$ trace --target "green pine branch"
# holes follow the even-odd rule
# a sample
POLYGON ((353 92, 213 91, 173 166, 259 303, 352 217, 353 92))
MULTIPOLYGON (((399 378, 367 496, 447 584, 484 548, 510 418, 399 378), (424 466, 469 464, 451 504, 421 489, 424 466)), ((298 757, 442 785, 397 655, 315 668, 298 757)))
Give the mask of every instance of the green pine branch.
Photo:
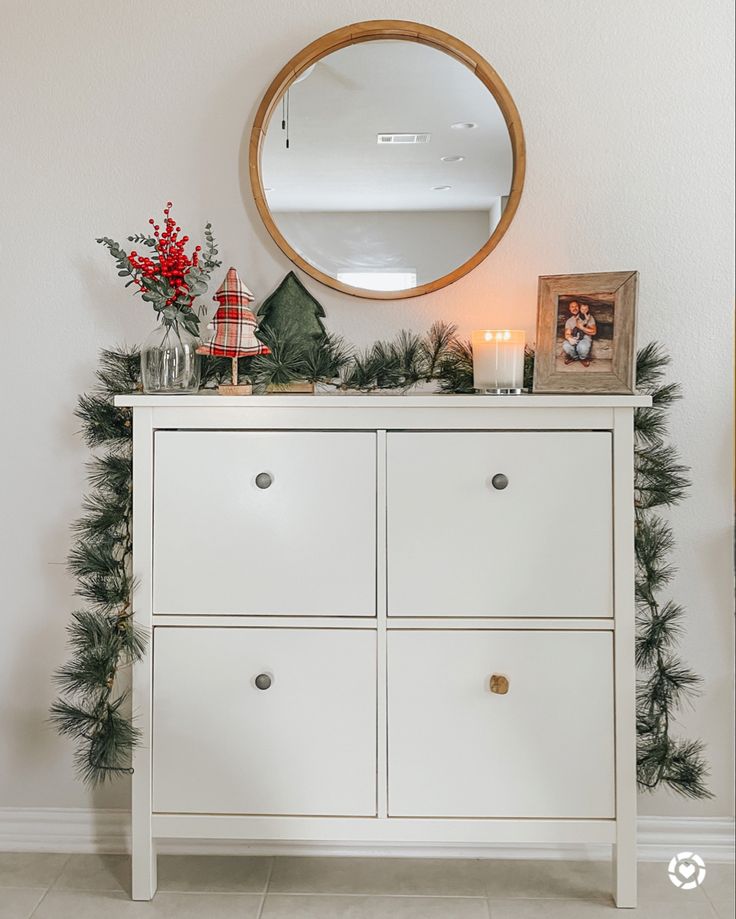
POLYGON ((635 539, 637 626, 636 662, 639 673, 637 692, 637 773, 639 788, 650 791, 663 786, 685 797, 706 798, 711 796, 707 783, 708 769, 701 742, 678 739, 672 735, 677 712, 697 694, 702 680, 676 656, 676 648, 682 635, 684 610, 678 603, 660 598, 661 592, 674 578, 675 568, 669 560, 674 547, 674 536, 670 525, 656 512, 656 508, 670 508, 682 501, 690 485, 689 470, 681 462, 677 451, 666 442, 668 431, 668 411, 681 394, 678 384, 664 382, 670 358, 657 343, 650 343, 638 351, 636 370, 638 390, 652 396, 653 407, 635 409, 635 539))
POLYGON ((449 393, 470 393, 474 392, 473 383, 473 369, 472 346, 470 341, 462 341, 453 337, 449 342, 438 364, 437 377, 441 391, 449 393))
POLYGON ((452 344, 456 337, 457 325, 436 320, 420 343, 422 372, 425 380, 429 381, 437 378, 443 360, 447 355, 452 344))
POLYGON ((256 355, 251 362, 251 372, 254 384, 261 389, 265 389, 268 385, 283 386, 293 382, 306 379, 307 370, 306 363, 307 345, 303 336, 299 335, 297 329, 285 328, 260 328, 259 333, 260 340, 268 347, 270 353, 256 355))
POLYGON ((72 526, 75 541, 68 557, 68 568, 77 581, 76 593, 88 606, 73 613, 68 629, 69 659, 54 674, 59 696, 51 707, 50 716, 59 733, 76 741, 75 765, 83 782, 93 786, 131 771, 131 752, 139 737, 126 707, 127 691, 119 685, 122 672, 145 653, 145 636, 134 625, 131 614, 132 492, 132 427, 130 410, 113 406, 115 394, 140 390, 140 362, 138 352, 123 350, 101 352, 95 391, 80 397, 76 414, 82 423, 84 438, 90 448, 102 450, 88 463, 89 492, 83 501, 83 514, 72 526))
POLYGON ((353 349, 339 336, 328 333, 324 338, 305 349, 303 357, 305 379, 310 382, 333 381, 338 378, 343 368, 348 365, 353 355, 353 349))

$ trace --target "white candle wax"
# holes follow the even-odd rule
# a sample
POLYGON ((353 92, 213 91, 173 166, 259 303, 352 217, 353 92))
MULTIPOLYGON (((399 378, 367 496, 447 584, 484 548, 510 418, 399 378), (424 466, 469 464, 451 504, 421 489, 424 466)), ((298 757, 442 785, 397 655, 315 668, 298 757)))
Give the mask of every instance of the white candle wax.
POLYGON ((525 332, 518 330, 480 330, 472 332, 474 388, 483 391, 498 389, 522 389, 523 383, 525 332))

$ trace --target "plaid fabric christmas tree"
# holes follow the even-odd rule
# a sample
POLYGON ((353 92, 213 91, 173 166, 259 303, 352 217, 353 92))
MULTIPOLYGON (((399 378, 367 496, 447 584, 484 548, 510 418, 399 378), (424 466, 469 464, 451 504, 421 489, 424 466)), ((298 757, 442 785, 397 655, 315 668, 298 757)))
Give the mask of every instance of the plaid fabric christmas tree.
POLYGON ((213 337, 197 349, 198 353, 233 358, 270 353, 268 348, 258 340, 255 334, 257 325, 254 313, 250 307, 254 299, 252 292, 243 284, 235 267, 230 267, 222 284, 215 294, 214 299, 220 304, 213 318, 211 326, 214 330, 213 337))

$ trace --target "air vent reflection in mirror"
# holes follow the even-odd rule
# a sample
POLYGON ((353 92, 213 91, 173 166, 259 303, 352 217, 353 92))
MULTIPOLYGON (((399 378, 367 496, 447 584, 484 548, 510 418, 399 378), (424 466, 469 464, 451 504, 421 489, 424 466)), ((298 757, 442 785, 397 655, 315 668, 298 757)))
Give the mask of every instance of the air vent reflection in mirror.
POLYGON ((379 133, 377 136, 377 144, 425 144, 430 142, 431 138, 431 133, 379 133))

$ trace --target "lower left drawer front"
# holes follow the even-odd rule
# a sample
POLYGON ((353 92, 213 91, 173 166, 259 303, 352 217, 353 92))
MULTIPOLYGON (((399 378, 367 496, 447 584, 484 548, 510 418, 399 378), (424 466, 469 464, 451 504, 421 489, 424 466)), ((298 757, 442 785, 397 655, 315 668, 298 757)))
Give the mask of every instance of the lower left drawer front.
POLYGON ((376 814, 376 639, 373 630, 352 630, 162 627, 154 629, 153 787, 154 811, 161 813, 204 813, 371 816, 376 814))

